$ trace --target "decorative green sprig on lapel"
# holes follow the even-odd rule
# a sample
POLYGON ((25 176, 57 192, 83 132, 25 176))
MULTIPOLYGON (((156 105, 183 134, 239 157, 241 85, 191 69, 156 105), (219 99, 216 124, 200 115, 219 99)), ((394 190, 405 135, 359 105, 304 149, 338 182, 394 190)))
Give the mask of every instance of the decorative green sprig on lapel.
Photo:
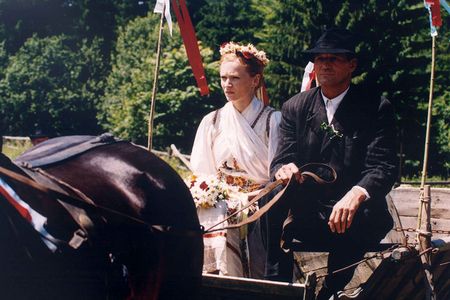
POLYGON ((326 122, 322 122, 320 126, 321 129, 325 131, 325 132, 330 134, 330 140, 331 140, 337 137, 340 138, 344 137, 343 136, 343 134, 334 128, 333 124, 327 124, 326 122))

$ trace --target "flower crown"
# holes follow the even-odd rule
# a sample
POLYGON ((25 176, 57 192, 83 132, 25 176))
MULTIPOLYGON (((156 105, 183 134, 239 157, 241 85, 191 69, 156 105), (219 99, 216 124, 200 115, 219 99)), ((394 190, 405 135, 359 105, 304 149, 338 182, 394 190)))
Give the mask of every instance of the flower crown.
POLYGON ((266 57, 266 53, 264 51, 260 51, 256 49, 256 47, 252 44, 243 45, 236 43, 232 42, 229 42, 222 44, 220 48, 220 52, 221 56, 223 56, 227 54, 239 54, 243 56, 243 57, 247 59, 252 59, 250 58, 255 57, 261 64, 265 66, 269 63, 269 59, 266 57))

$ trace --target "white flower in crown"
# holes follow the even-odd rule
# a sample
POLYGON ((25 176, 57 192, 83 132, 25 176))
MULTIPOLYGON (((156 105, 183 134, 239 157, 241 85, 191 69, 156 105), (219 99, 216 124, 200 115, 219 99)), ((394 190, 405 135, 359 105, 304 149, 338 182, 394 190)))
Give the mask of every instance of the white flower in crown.
POLYGON ((243 45, 236 43, 232 42, 228 42, 223 44, 220 48, 220 52, 221 56, 228 54, 236 54, 236 52, 240 52, 246 59, 250 59, 252 56, 256 58, 265 66, 269 63, 269 59, 267 57, 265 52, 257 50, 257 48, 252 44, 243 45))

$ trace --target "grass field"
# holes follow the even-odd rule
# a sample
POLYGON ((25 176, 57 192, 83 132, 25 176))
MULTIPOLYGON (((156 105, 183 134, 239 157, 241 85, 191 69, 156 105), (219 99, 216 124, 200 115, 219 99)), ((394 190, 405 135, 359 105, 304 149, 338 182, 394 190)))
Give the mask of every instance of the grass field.
POLYGON ((29 139, 26 139, 22 140, 3 140, 3 142, 2 153, 3 153, 10 158, 13 159, 18 156, 31 147, 32 147, 32 143, 29 139))

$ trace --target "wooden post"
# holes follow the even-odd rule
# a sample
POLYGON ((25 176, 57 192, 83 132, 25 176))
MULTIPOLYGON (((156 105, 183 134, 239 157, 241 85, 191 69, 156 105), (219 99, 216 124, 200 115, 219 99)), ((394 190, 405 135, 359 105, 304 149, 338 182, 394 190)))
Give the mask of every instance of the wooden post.
MULTIPOLYGON (((435 41, 436 37, 432 35, 432 61, 431 66, 430 85, 429 94, 428 109, 427 120, 426 131, 425 142, 424 153, 423 166, 421 180, 421 189, 423 189, 425 184, 427 175, 428 155, 429 146, 431 121, 433 100, 434 84, 435 60, 435 41)), ((422 206, 420 202, 418 219, 417 228, 421 228, 421 222, 422 206)))
POLYGON ((418 218, 416 230, 417 230, 417 237, 420 252, 427 251, 421 257, 422 264, 425 274, 426 299, 431 300, 437 299, 436 298, 433 281, 433 275, 431 271, 431 211, 431 197, 430 186, 425 184, 427 175, 428 155, 429 146, 432 109, 433 100, 434 84, 436 36, 432 36, 432 56, 429 97, 427 121, 424 154, 422 175, 421 182, 421 190, 420 197, 418 218))
POLYGON ((156 62, 154 72, 154 76, 152 93, 151 98, 151 105, 149 117, 148 122, 148 144, 147 148, 149 152, 152 150, 153 123, 155 112, 155 105, 157 86, 160 65, 161 47, 162 34, 163 30, 164 14, 165 7, 163 7, 161 15, 160 23, 158 40, 157 47, 156 62))
POLYGON ((422 222, 422 225, 417 232, 417 236, 419 244, 419 249, 421 253, 425 252, 420 256, 425 275, 424 281, 426 290, 426 300, 432 300, 436 299, 434 290, 433 275, 431 269, 431 214, 431 194, 429 185, 425 185, 424 189, 421 192, 421 201, 423 208, 422 212, 423 214, 422 216, 425 222, 422 222))
POLYGON ((315 295, 315 291, 317 283, 317 276, 315 272, 309 272, 306 276, 305 284, 305 288, 303 298, 303 300, 312 300, 316 298, 315 295))
POLYGON ((171 144, 170 147, 174 155, 180 159, 191 172, 193 172, 190 162, 182 155, 174 144, 171 144))
POLYGON ((403 147, 403 136, 404 138, 403 131, 403 125, 400 131, 400 135, 399 152, 399 159, 398 178, 398 184, 400 185, 402 182, 403 164, 403 158, 404 154, 403 147))

